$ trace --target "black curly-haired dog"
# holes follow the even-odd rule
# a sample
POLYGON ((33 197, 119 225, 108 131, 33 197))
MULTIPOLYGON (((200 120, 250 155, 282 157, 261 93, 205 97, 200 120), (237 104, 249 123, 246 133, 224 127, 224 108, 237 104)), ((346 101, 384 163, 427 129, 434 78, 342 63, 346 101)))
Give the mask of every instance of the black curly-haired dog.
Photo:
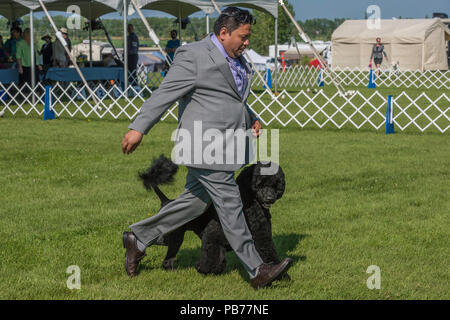
MULTIPOLYGON (((253 238, 257 250, 264 262, 276 264, 280 263, 272 238, 270 206, 283 195, 285 188, 285 176, 280 166, 278 166, 276 174, 270 175, 261 175, 261 169, 272 164, 258 162, 243 169, 236 180, 240 190, 245 218, 253 238)), ((156 244, 169 246, 162 267, 170 270, 174 268, 174 261, 184 239, 185 231, 194 231, 202 241, 201 257, 196 267, 198 272, 206 274, 219 274, 224 272, 226 268, 225 252, 232 250, 224 234, 214 206, 210 205, 204 214, 173 231, 159 238, 156 244)), ((153 189, 160 199, 162 207, 172 201, 165 196, 158 186, 172 182, 179 167, 162 154, 159 158, 153 160, 152 164, 147 170, 140 172, 139 176, 142 180, 147 190, 153 189)), ((288 274, 284 278, 289 279, 288 274)))

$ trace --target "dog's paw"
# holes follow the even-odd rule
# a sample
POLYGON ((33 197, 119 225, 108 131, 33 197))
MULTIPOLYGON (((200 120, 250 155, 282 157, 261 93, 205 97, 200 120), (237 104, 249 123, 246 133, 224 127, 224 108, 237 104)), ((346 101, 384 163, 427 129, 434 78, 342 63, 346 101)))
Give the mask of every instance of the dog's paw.
POLYGON ((172 258, 164 260, 162 265, 165 270, 174 270, 175 268, 174 269, 174 264, 175 258, 172 258))
POLYGON ((206 275, 210 273, 210 271, 205 269, 205 268, 202 267, 200 262, 198 262, 195 267, 195 269, 196 269, 198 273, 204 274, 206 275))
POLYGON ((291 281, 291 276, 290 278, 289 274, 285 273, 281 278, 280 280, 283 281, 291 281))
POLYGON ((211 266, 207 267, 203 265, 203 267, 200 262, 198 262, 195 267, 197 271, 198 272, 205 275, 211 275, 211 274, 215 275, 219 275, 224 273, 225 272, 225 268, 223 268, 220 266, 213 267, 211 266))

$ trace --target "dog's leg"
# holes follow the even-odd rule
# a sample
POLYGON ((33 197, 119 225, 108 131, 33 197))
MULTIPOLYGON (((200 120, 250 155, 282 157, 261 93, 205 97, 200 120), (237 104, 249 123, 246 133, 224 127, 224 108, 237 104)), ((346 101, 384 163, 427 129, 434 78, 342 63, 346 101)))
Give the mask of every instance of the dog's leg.
POLYGON ((186 230, 184 228, 180 228, 167 235, 168 246, 168 250, 165 258, 162 265, 164 269, 169 270, 173 270, 174 268, 174 262, 177 254, 182 244, 184 239, 184 235, 186 230))
MULTIPOLYGON (((280 261, 274 245, 271 228, 271 219, 269 218, 266 223, 260 224, 260 228, 254 232, 253 237, 256 248, 262 259, 265 263, 276 264, 280 263, 280 261)), ((284 280, 291 280, 290 276, 286 273, 284 273, 281 279, 284 280)))
POLYGON ((196 268, 199 273, 208 274, 212 273, 215 274, 220 274, 225 272, 226 267, 225 246, 226 240, 219 222, 215 220, 211 220, 203 232, 202 241, 201 257, 199 262, 197 264, 196 268))

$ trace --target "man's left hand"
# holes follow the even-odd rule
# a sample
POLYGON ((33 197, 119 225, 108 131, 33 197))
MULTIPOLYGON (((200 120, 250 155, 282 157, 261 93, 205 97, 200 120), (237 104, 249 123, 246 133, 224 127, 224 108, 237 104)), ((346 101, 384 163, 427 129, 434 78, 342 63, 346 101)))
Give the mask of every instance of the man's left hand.
POLYGON ((251 127, 252 133, 255 137, 259 137, 262 133, 262 126, 258 119, 256 120, 251 127))

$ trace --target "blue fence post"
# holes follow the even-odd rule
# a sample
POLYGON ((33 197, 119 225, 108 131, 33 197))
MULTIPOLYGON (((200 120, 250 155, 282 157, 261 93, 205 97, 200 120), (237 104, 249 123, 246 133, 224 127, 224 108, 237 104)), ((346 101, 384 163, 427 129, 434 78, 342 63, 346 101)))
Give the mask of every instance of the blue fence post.
POLYGON ((369 77, 369 81, 368 88, 371 89, 376 88, 375 82, 374 80, 374 76, 373 69, 371 69, 370 72, 369 77))
POLYGON ((393 115, 394 117, 393 110, 392 99, 392 95, 389 95, 387 98, 387 103, 386 120, 385 135, 396 133, 394 132, 394 128, 393 115))
POLYGON ((43 120, 48 120, 55 119, 55 115, 53 110, 52 107, 52 103, 51 94, 52 86, 48 85, 45 88, 45 98, 44 111, 43 120))
POLYGON ((8 98, 8 95, 6 91, 1 89, 0 90, 0 100, 4 100, 2 101, 7 102, 8 98))
POLYGON ((320 69, 319 71, 318 82, 318 86, 320 87, 324 87, 323 69, 320 69))
MULTIPOLYGON (((272 88, 271 71, 270 68, 266 68, 266 69, 265 73, 264 78, 266 82, 269 87, 269 89, 273 89, 272 88)), ((264 83, 263 84, 263 89, 266 89, 266 87, 264 83)))

